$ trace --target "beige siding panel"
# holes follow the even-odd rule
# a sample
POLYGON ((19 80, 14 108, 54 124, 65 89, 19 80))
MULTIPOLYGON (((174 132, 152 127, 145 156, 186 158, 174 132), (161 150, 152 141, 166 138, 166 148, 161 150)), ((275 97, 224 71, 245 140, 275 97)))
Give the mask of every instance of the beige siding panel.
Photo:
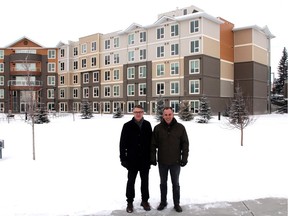
POLYGON ((240 62, 246 62, 253 61, 252 50, 252 46, 250 45, 251 46, 247 46, 235 47, 234 52, 235 50, 235 56, 234 54, 235 59, 235 63, 240 62))
POLYGON ((268 53, 264 50, 258 47, 254 47, 254 61, 265 65, 268 65, 268 53))
POLYGON ((216 23, 211 21, 204 18, 201 19, 203 23, 202 22, 203 35, 205 35, 206 36, 214 39, 220 41, 220 25, 216 23))
POLYGON ((202 44, 204 44, 203 48, 202 51, 203 49, 203 54, 213 57, 214 57, 219 59, 220 57, 220 46, 219 41, 214 40, 210 38, 204 37, 203 36, 203 40, 202 44))
POLYGON ((229 62, 221 61, 220 64, 221 71, 220 72, 220 78, 224 79, 233 80, 234 80, 234 64, 229 62))
POLYGON ((234 35, 234 42, 235 46, 240 45, 251 44, 253 39, 252 38, 252 30, 250 29, 246 29, 244 30, 236 31, 234 35))

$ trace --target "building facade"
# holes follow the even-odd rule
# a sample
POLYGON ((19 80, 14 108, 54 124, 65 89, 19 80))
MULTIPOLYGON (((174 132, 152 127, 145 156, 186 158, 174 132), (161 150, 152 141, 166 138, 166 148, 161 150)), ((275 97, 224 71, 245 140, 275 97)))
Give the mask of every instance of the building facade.
POLYGON ((124 113, 131 113, 133 108, 137 104, 142 104, 147 114, 154 114, 158 97, 163 97, 167 106, 172 106, 177 114, 182 100, 189 100, 192 112, 197 113, 199 108, 199 99, 203 96, 207 97, 213 113, 224 112, 234 94, 234 86, 239 84, 245 96, 251 103, 250 110, 251 114, 260 114, 269 113, 270 78, 270 40, 274 37, 267 27, 250 26, 243 28, 235 28, 233 24, 221 18, 214 17, 194 6, 160 14, 156 22, 148 26, 144 26, 134 23, 124 30, 105 34, 98 33, 80 38, 76 41, 60 42, 55 48, 44 48, 25 37, 4 48, 0 48, 0 78, 3 82, 0 86, 0 104, 2 111, 23 112, 25 108, 23 95, 33 92, 39 103, 44 103, 48 109, 55 109, 61 112, 80 112, 82 101, 89 101, 94 113, 114 113, 120 107, 124 113), (25 80, 24 84, 19 81, 25 80))

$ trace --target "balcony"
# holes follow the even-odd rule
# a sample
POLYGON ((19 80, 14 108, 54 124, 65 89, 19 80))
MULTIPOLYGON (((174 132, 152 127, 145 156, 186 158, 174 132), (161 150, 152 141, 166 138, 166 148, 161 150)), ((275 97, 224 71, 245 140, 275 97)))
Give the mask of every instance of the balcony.
POLYGON ((20 75, 27 76, 29 75, 34 76, 40 76, 41 74, 41 68, 39 67, 32 70, 31 69, 29 70, 19 70, 19 69, 15 67, 11 67, 10 70, 10 75, 17 76, 22 76, 20 75))
POLYGON ((41 90, 42 86, 42 82, 37 80, 32 81, 20 80, 9 80, 8 83, 9 89, 12 90, 20 90, 33 91, 37 91, 41 90))

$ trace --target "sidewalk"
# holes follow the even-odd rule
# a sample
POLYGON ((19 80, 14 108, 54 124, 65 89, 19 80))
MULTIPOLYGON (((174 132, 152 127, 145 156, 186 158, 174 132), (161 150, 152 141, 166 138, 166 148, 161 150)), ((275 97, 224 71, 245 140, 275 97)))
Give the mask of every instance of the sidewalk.
POLYGON ((194 204, 183 206, 182 205, 183 211, 182 213, 176 213, 172 206, 168 206, 168 208, 161 211, 157 211, 154 206, 151 211, 146 212, 139 206, 134 206, 134 212, 131 214, 126 213, 125 209, 121 210, 115 210, 109 215, 114 216, 140 215, 143 216, 173 216, 177 215, 182 216, 288 216, 287 210, 288 200, 283 198, 266 198, 264 199, 250 200, 238 202, 225 202, 202 204, 194 204))

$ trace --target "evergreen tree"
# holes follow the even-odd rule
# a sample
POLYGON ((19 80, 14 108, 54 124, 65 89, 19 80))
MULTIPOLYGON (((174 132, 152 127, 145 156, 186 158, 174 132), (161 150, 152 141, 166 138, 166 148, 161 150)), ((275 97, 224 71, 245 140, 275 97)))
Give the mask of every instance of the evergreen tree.
POLYGON ((122 109, 119 107, 118 106, 116 113, 114 113, 113 118, 122 118, 123 116, 122 109))
POLYGON ((283 95, 284 93, 284 84, 286 79, 287 81, 287 62, 288 64, 287 55, 287 51, 285 47, 284 46, 283 53, 283 54, 278 66, 278 71, 279 77, 276 81, 275 86, 273 90, 273 93, 279 94, 283 95))
POLYGON ((35 118, 34 123, 39 124, 45 123, 49 123, 51 121, 48 118, 48 114, 43 105, 39 104, 38 108, 35 113, 35 117, 33 118, 35 118))
POLYGON ((164 100, 162 96, 160 94, 158 98, 157 97, 156 112, 156 116, 155 116, 158 121, 162 121, 163 117, 162 118, 163 112, 163 110, 165 106, 164 100))
POLYGON ((253 118, 249 116, 248 108, 246 102, 243 97, 243 94, 239 85, 235 88, 235 93, 228 111, 228 122, 230 127, 238 129, 241 131, 241 146, 243 146, 243 131, 246 126, 253 122, 253 118))
POLYGON ((208 123, 208 122, 211 118, 212 114, 211 113, 211 109, 206 96, 204 96, 200 98, 200 106, 198 114, 199 117, 196 121, 196 122, 201 123, 208 123))
POLYGON ((82 119, 91 119, 89 118, 93 117, 90 103, 87 101, 83 101, 81 105, 81 113, 82 113, 81 115, 82 119))
POLYGON ((189 101, 182 101, 180 104, 180 108, 179 113, 178 115, 181 120, 185 121, 189 121, 193 119, 193 115, 190 109, 190 106, 189 101))

